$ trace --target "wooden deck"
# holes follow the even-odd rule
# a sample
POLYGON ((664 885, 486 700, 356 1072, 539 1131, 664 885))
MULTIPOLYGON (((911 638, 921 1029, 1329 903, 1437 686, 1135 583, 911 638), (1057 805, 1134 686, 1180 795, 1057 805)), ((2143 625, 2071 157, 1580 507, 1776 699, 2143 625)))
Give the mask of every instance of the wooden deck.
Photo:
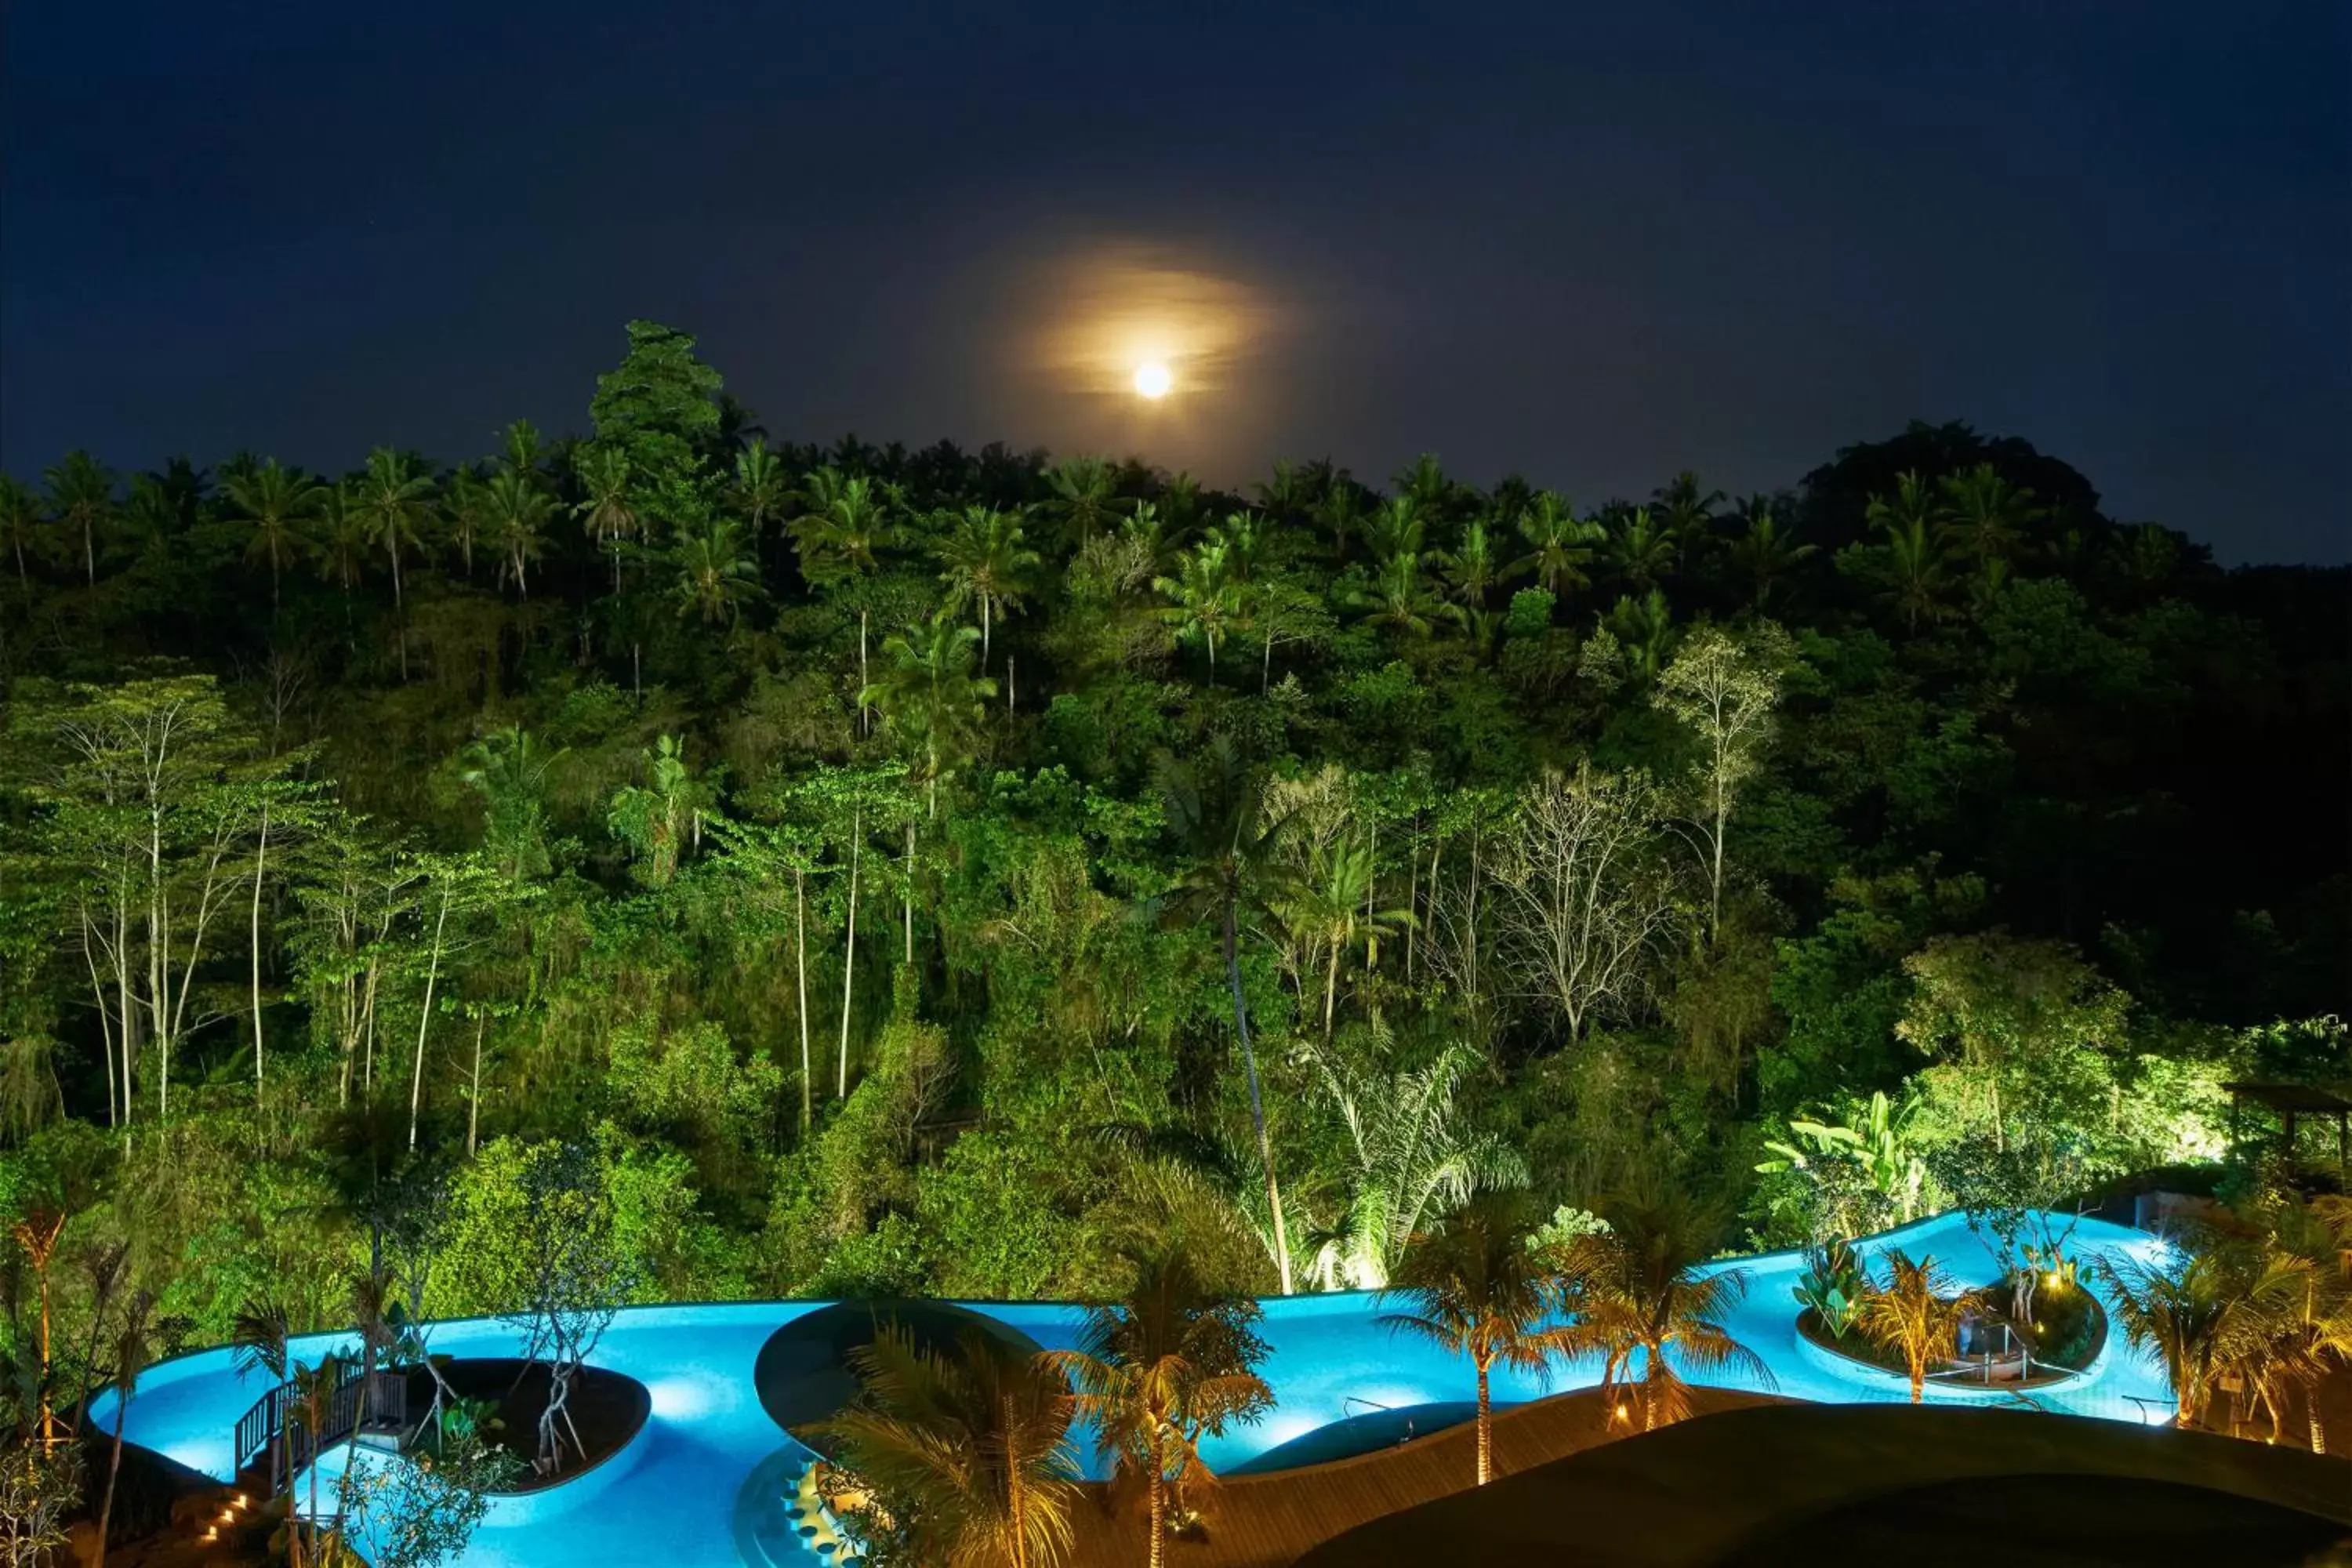
MULTIPOLYGON (((1202 1512, 1202 1530, 1170 1542, 1167 1568, 1286 1568, 1307 1550, 1355 1526, 1405 1508, 1471 1487, 1475 1477, 1475 1428, 1466 1423, 1436 1435, 1355 1458, 1287 1472, 1236 1478, 1194 1492, 1191 1500, 1202 1512)), ((1625 1429, 1609 1430, 1600 1391, 1587 1389, 1533 1402, 1499 1414, 1494 1422, 1495 1468, 1498 1477, 1610 1441, 1625 1429)), ((1148 1563, 1141 1499, 1111 1487, 1093 1483, 1075 1513, 1076 1541, 1070 1562, 1081 1568, 1141 1568, 1148 1563)), ((1696 1416, 1777 1401, 1759 1395, 1701 1388, 1691 1391, 1696 1416)))

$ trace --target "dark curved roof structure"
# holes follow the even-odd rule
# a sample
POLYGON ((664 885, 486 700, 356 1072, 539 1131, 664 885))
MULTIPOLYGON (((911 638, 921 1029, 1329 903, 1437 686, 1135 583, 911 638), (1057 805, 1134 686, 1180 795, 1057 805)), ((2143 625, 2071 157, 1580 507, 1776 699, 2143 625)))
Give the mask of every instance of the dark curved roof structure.
POLYGON ((1729 1411, 1589 1450, 1375 1520, 1328 1541, 1297 1560, 1297 1568, 1418 1568, 1433 1562, 1622 1568, 1747 1568, 1816 1559, 1830 1542, 1841 1559, 1900 1562, 1906 1568, 2041 1568, 2095 1564, 2153 1568, 2303 1563, 2352 1532, 2352 1462, 2206 1435, 1979 1407, 1786 1405, 1729 1411))

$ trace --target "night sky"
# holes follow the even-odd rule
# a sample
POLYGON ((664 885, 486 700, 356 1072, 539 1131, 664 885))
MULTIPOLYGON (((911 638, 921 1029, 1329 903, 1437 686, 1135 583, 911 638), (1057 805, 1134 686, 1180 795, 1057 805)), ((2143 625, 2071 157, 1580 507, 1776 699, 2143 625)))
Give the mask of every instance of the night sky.
POLYGON ((2352 9, 2341 5, 2094 3, 1346 5, 466 4, 15 4, 0 82, 0 465, 26 476, 77 444, 125 468, 247 448, 338 469, 384 441, 451 460, 485 452, 512 416, 574 432, 632 315, 685 327, 774 436, 1125 450, 1235 484, 1287 453, 1385 476, 1424 449, 1481 483, 1515 468, 1587 504, 1646 492, 1685 466, 1732 492, 1789 485, 1838 447, 1929 417, 2026 437, 2088 473, 2115 516, 2181 527, 2230 560, 2345 560, 2352 405, 2352 9), (1178 394, 1159 405, 1097 390, 1096 323, 1172 312, 1190 322, 1178 394))

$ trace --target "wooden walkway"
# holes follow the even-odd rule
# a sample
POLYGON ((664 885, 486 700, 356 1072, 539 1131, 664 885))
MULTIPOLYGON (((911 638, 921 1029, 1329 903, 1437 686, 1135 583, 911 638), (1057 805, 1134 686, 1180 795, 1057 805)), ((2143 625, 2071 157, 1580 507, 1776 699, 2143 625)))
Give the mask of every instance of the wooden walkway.
MULTIPOLYGON (((1471 1487, 1475 1478, 1475 1427, 1467 1422, 1441 1433, 1355 1458, 1287 1472, 1235 1478, 1193 1492, 1191 1500, 1202 1512, 1202 1529, 1170 1542, 1166 1568, 1286 1568, 1311 1547, 1375 1518, 1471 1487)), ((1610 1431, 1600 1391, 1586 1389, 1536 1401, 1499 1414, 1494 1421, 1495 1467, 1498 1478, 1626 1435, 1623 1426, 1610 1431)), ((1104 1484, 1089 1484, 1074 1517, 1076 1542, 1069 1562, 1078 1568, 1142 1568, 1148 1563, 1141 1499, 1104 1484)), ((1691 1391, 1695 1416, 1778 1401, 1760 1395, 1696 1387, 1691 1391)))

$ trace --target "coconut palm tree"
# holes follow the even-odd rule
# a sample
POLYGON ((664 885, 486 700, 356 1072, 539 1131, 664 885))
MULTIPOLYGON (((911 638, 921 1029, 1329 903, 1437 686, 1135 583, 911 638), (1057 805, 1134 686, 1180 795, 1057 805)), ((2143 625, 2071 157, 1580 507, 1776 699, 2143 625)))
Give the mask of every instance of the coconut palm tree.
POLYGON ((989 699, 998 689, 994 679, 972 673, 973 647, 981 635, 972 627, 955 624, 943 613, 906 635, 888 637, 882 647, 886 666, 880 678, 860 693, 859 703, 874 705, 896 731, 915 763, 912 775, 926 784, 929 816, 937 819, 939 785, 966 761, 989 699))
POLYGON ((1622 595, 1607 617, 1606 626, 1618 642, 1630 672, 1644 683, 1654 681, 1664 668, 1677 638, 1669 605, 1662 590, 1653 588, 1640 601, 1622 595))
POLYGON ((1212 536, 1178 557, 1178 575, 1154 577, 1153 589, 1172 602, 1159 613, 1182 635, 1200 637, 1207 646, 1210 680, 1213 685, 1218 643, 1243 618, 1244 586, 1234 575, 1232 546, 1212 530, 1212 536))
POLYGON ((1058 521, 1066 542, 1075 549, 1110 526, 1130 507, 1116 494, 1117 475, 1111 465, 1099 457, 1080 454, 1067 458, 1047 469, 1045 476, 1050 495, 1043 506, 1047 515, 1058 521))
POLYGON ((79 534, 84 548, 87 583, 95 585, 95 541, 110 526, 116 510, 113 476, 85 450, 68 452, 60 462, 43 470, 48 490, 51 516, 61 527, 79 534))
POLYGON ((790 490, 780 458, 768 446, 764 437, 754 436, 738 455, 729 497, 749 527, 755 546, 761 538, 768 522, 780 515, 790 490))
POLYGON ((580 518, 599 549, 610 549, 613 557, 614 590, 619 590, 620 541, 633 534, 638 527, 633 495, 633 478, 626 451, 620 447, 588 444, 573 449, 573 470, 581 484, 583 499, 573 506, 572 513, 580 518))
POLYGON ((1954 1355, 1958 1330, 1966 1310, 1963 1302, 1931 1256, 1915 1260, 1900 1248, 1889 1248, 1885 1257, 1887 1273, 1884 1283, 1872 1282, 1857 1303, 1853 1321, 1873 1344, 1902 1354, 1909 1376, 1911 1403, 1922 1403, 1927 1374, 1935 1363, 1954 1355))
POLYGON ((1645 507, 1635 507, 1622 514, 1608 536, 1607 550, 1612 566, 1622 578, 1641 589, 1652 589, 1674 569, 1682 543, 1673 528, 1656 517, 1645 507))
POLYGON ((1078 1402, 1055 1367, 978 1331, 966 1331, 950 1354, 919 1348, 904 1330, 892 1323, 848 1357, 861 1386, 854 1403, 815 1430, 835 1449, 834 1464, 862 1484, 869 1511, 880 1512, 912 1544, 916 1561, 949 1568, 1045 1568, 1063 1560, 1071 1543, 1070 1512, 1077 1496, 1068 1434, 1078 1402))
POLYGON ((1538 490, 1517 519, 1517 530, 1529 552, 1510 564, 1508 574, 1531 574, 1538 586, 1564 600, 1571 591, 1590 585, 1589 568, 1595 545, 1604 535, 1597 523, 1576 517, 1569 503, 1554 490, 1538 490))
POLYGON ((1940 542, 1941 509, 1917 470, 1907 470, 1898 475, 1894 494, 1872 496, 1866 509, 1867 521, 1885 534, 1887 554, 1882 599, 1905 617, 1907 629, 1916 632, 1921 620, 1939 618, 1948 570, 1940 542))
POLYGON ((521 597, 528 598, 527 565, 541 554, 544 531, 554 507, 553 499, 539 485, 529 470, 509 468, 492 476, 480 493, 487 538, 499 551, 501 585, 510 575, 521 597))
POLYGON ((1410 910, 1374 908, 1376 868, 1370 846, 1349 837, 1310 846, 1306 868, 1271 904, 1281 922, 1309 950, 1323 949, 1326 959, 1322 1005, 1324 1039, 1328 1042, 1333 1034, 1337 983, 1340 963, 1348 949, 1360 943, 1368 944, 1407 927, 1414 920, 1410 910))
POLYGON ((1488 643, 1492 620, 1488 600, 1507 573, 1493 534, 1485 520, 1474 520, 1465 527, 1454 549, 1433 556, 1446 597, 1453 603, 1482 655, 1488 643))
POLYGON ((1796 542, 1782 526, 1770 499, 1760 495, 1751 498, 1744 510, 1745 531, 1730 546, 1730 559, 1734 571, 1750 583, 1751 605, 1759 611, 1768 605, 1774 585, 1818 551, 1815 544, 1796 542))
POLYGON ((2114 1254, 2097 1265, 2111 1289, 2110 1310, 2134 1348, 2162 1361, 2176 1401, 2176 1426, 2197 1426, 2222 1373, 2256 1358, 2272 1341, 2293 1327, 2303 1289, 2299 1269, 2275 1255, 2248 1246, 2228 1245, 2191 1255, 2180 1265, 2114 1254))
POLYGON ((273 458, 245 473, 226 475, 223 485, 230 503, 250 521, 253 531, 245 551, 247 560, 267 560, 271 574, 273 611, 278 605, 281 574, 285 565, 313 547, 304 528, 317 518, 326 492, 323 486, 295 470, 288 470, 273 458))
MULTIPOLYGON (((808 472, 798 493, 803 511, 787 525, 798 550, 803 575, 814 586, 826 590, 866 577, 878 569, 880 552, 893 540, 893 510, 888 492, 877 489, 865 476, 846 478, 829 465, 808 472)), ((868 686, 869 607, 861 595, 858 599, 858 683, 861 692, 868 686)), ((861 700, 858 717, 862 733, 866 713, 861 700)))
POLYGON ((1159 782, 1169 823, 1181 840, 1181 868, 1168 893, 1163 915, 1174 924, 1212 920, 1219 930, 1239 1046, 1242 1049, 1282 1295, 1292 1291, 1292 1262, 1286 1220, 1266 1122, 1239 961, 1238 932, 1245 913, 1266 908, 1282 896, 1283 879, 1273 851, 1284 830, 1284 820, 1265 813, 1261 781, 1244 767, 1230 738, 1218 735, 1207 748, 1206 767, 1164 755, 1159 764, 1159 782))
POLYGON ((1378 626, 1402 636, 1423 637, 1430 635, 1437 619, 1461 619, 1460 608, 1440 599, 1431 589, 1423 567, 1423 556, 1414 550, 1401 550, 1381 557, 1370 585, 1350 592, 1347 599, 1363 623, 1378 626))
POLYGON ((38 546, 40 522, 40 503, 31 489, 12 476, 0 474, 0 542, 11 552, 22 585, 28 585, 26 551, 38 546))
POLYGON ((949 584, 952 605, 976 598, 981 609, 981 668, 987 669, 993 615, 1016 607, 1030 590, 1031 574, 1041 561, 1037 552, 1026 547, 1022 510, 975 505, 966 507, 935 552, 942 566, 940 578, 949 584))
POLYGON ((1644 1431, 1688 1415, 1688 1389, 1676 1365, 1704 1373, 1736 1370, 1767 1389, 1776 1386, 1768 1366, 1730 1334, 1724 1319, 1746 1293, 1746 1274, 1736 1268, 1703 1271, 1696 1268, 1701 1226, 1695 1212, 1679 1196, 1622 1201, 1605 1207, 1610 1231, 1579 1237, 1571 1246, 1567 1264, 1569 1304, 1575 1315, 1562 1341, 1573 1353, 1597 1353, 1604 1359, 1604 1391, 1622 1385, 1637 1357, 1642 1364, 1638 1391, 1644 1431))
POLYGON ((104 1568, 111 1515, 124 1446, 124 1427, 127 1412, 137 1393, 138 1373, 154 1352, 152 1321, 153 1298, 142 1289, 131 1298, 119 1330, 114 1338, 110 1384, 115 1396, 110 1454, 106 1483, 97 1521, 97 1537, 93 1560, 98 1568, 104 1568))
POLYGON ((2024 528, 2046 515, 2031 487, 2013 486, 1989 462, 1982 462, 1960 473, 1942 475, 1937 483, 1943 499, 1940 536, 1951 542, 1964 559, 1979 562, 2012 559, 2022 544, 2024 528))
POLYGON ((411 455, 380 447, 370 453, 363 473, 355 483, 355 498, 371 542, 384 552, 391 566, 396 610, 403 605, 403 552, 422 549, 421 529, 435 485, 430 476, 418 471, 411 455))
POLYGON ((1117 1303, 1088 1308, 1076 1349, 1047 1353, 1047 1363, 1066 1378, 1076 1394, 1076 1414, 1094 1425, 1099 1452, 1123 1475, 1140 1478, 1147 1492, 1150 1568, 1161 1568, 1170 1506, 1183 1513, 1185 1488, 1215 1479, 1198 1454, 1201 1440, 1256 1421, 1275 1405, 1274 1391, 1254 1370, 1267 1352, 1255 1329, 1263 1314, 1255 1301, 1208 1290, 1182 1252, 1164 1247, 1138 1260, 1136 1281, 1117 1303))
POLYGON ((1559 1280, 1542 1252, 1531 1246, 1533 1217, 1526 1194, 1514 1189, 1480 1193, 1423 1236, 1406 1251, 1381 1302, 1398 1302, 1405 1310, 1382 1313, 1378 1321, 1394 1331, 1412 1332, 1471 1361, 1475 1379, 1476 1482, 1483 1487, 1492 1479, 1491 1373, 1497 1365, 1543 1378, 1566 1345, 1565 1330, 1553 1322, 1564 1306, 1559 1280))
POLYGON ((1702 490, 1696 472, 1686 469, 1677 473, 1669 483, 1652 493, 1663 524, 1674 538, 1687 542, 1704 542, 1716 523, 1715 508, 1727 499, 1720 489, 1702 490))
POLYGON ((1335 1237, 1325 1243, 1315 1262, 1318 1285, 1324 1289, 1381 1289, 1388 1285, 1414 1238, 1432 1223, 1469 1200, 1477 1191, 1519 1186, 1528 1178, 1525 1164, 1503 1139, 1465 1130, 1456 1109, 1461 1078, 1478 1059, 1467 1046, 1452 1044, 1420 1068, 1367 1079, 1345 1068, 1328 1050, 1312 1053, 1349 1134, 1351 1158, 1349 1205, 1335 1237))
POLYGON ((682 616, 698 613, 706 624, 733 623, 744 606, 764 596, 756 562, 741 534, 740 525, 731 519, 713 519, 705 529, 679 539, 675 554, 677 574, 673 591, 682 616))

